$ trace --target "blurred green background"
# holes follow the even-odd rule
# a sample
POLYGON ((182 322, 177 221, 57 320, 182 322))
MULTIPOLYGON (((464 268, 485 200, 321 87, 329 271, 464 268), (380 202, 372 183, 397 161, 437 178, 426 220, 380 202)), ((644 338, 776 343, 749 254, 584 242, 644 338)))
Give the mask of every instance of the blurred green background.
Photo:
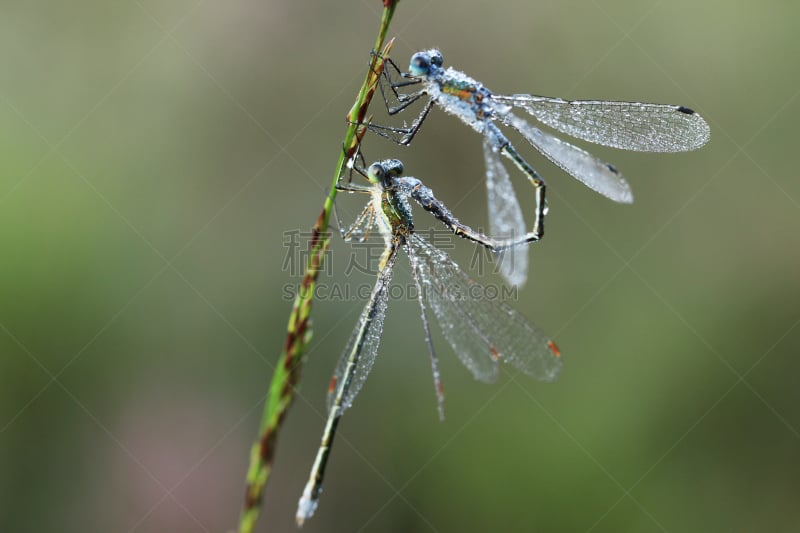
MULTIPOLYGON (((677 155, 636 154, 592 147, 592 152, 616 164, 633 184, 635 205, 617 206, 578 184, 523 145, 519 147, 550 183, 547 239, 531 248, 532 274, 514 305, 558 340, 566 365, 558 383, 545 385, 505 373, 496 385, 475 383, 437 334, 447 398, 447 421, 438 421, 416 303, 392 301, 378 363, 357 402, 342 421, 320 508, 304 531, 796 531, 800 529, 798 352, 800 348, 800 189, 795 158, 800 76, 799 3, 786 1, 431 1, 401 0, 390 34, 398 37, 392 56, 403 66, 415 50, 440 46, 447 64, 463 69, 497 92, 526 92, 571 98, 638 100, 682 104, 699 110, 712 126, 712 142, 699 152, 677 155)), ((285 268, 284 231, 309 229, 320 209, 344 133, 343 117, 354 100, 377 29, 379 0, 337 2, 148 0, 55 2, 5 0, 0 10, 0 531, 222 532, 234 528, 243 497, 243 479, 269 378, 282 346, 290 303, 282 295, 299 280, 285 268)), ((319 301, 314 310, 315 335, 298 398, 282 432, 259 531, 294 531, 293 514, 322 432, 326 383, 362 306, 361 301, 319 301)), ((364 143, 368 158, 403 157, 409 174, 422 178, 465 222, 486 224, 480 139, 455 119, 435 109, 413 146, 405 149, 373 137, 364 143)), ((350 247, 336 238, 328 283, 372 283, 369 275, 343 276, 350 247)), ((454 257, 468 260, 471 246, 460 240, 454 257)), ((529 185, 511 173, 523 200, 529 185)), ((409 282, 404 258, 395 280, 409 282)), ((343 216, 359 205, 343 202, 343 216)))

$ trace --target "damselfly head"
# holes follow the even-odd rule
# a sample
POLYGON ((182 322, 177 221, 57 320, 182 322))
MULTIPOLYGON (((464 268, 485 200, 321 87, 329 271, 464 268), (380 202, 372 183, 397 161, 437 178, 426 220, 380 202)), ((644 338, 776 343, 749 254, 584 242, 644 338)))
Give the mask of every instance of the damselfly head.
POLYGON ((409 71, 414 77, 422 77, 426 76, 430 73, 431 67, 441 67, 443 63, 443 57, 439 50, 433 49, 428 50, 415 53, 410 60, 409 71))
POLYGON ((371 183, 380 184, 394 177, 402 176, 404 169, 403 163, 399 160, 395 159, 388 159, 371 164, 367 170, 367 177, 371 183))

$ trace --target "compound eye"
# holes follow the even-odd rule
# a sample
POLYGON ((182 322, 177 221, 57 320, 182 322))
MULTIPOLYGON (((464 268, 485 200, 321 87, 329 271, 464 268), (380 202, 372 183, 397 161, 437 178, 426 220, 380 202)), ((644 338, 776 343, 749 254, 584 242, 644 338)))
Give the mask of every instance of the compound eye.
POLYGON ((443 64, 443 57, 439 50, 434 50, 431 54, 431 63, 437 67, 441 67, 443 64))
POLYGON ((421 76, 427 74, 430 68, 431 64, 431 59, 426 53, 420 52, 412 56, 409 69, 412 74, 416 76, 421 76))
POLYGON ((379 163, 373 163, 367 170, 367 174, 370 181, 376 183, 380 183, 383 179, 385 174, 385 170, 383 166, 379 163))
POLYGON ((393 160, 388 161, 386 165, 387 170, 389 174, 396 177, 402 175, 404 171, 404 167, 402 161, 395 159, 391 159, 393 160))

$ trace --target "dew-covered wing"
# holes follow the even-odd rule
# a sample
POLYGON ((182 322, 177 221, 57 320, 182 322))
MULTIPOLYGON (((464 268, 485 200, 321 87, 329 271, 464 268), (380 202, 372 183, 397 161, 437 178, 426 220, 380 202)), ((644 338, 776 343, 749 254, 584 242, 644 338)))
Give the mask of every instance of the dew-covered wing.
POLYGON ((446 253, 430 245, 415 233, 409 240, 414 252, 411 256, 413 269, 420 278, 426 301, 433 310, 443 334, 459 358, 478 380, 489 382, 497 378, 499 361, 509 363, 524 373, 540 380, 551 381, 557 377, 562 365, 557 347, 539 328, 528 321, 525 317, 498 298, 496 293, 468 277, 446 253))
POLYGON ((372 292, 346 347, 341 356, 329 386, 327 402, 329 412, 337 399, 341 397, 341 413, 350 407, 355 397, 361 389, 376 359, 386 312, 393 267, 397 256, 395 249, 379 275, 372 292))
POLYGON ((503 96, 493 95, 493 99, 525 110, 545 125, 574 137, 594 143, 627 150, 653 152, 678 152, 694 150, 706 144, 710 137, 710 127, 699 114, 688 108, 681 106, 648 103, 605 101, 574 101, 531 95, 518 94, 503 96))
MULTIPOLYGON (((524 217, 506 169, 500 159, 498 146, 487 137, 484 137, 483 146, 486 168, 486 179, 488 199, 490 235, 494 238, 504 239, 518 237, 524 234, 526 229, 524 217)), ((516 246, 503 251, 498 257, 498 265, 500 272, 511 286, 522 286, 527 279, 528 263, 528 248, 524 246, 516 246)))
POLYGON ((502 118, 503 122, 517 130, 539 151, 552 162, 566 172, 597 192, 619 203, 633 203, 633 195, 629 185, 618 170, 612 165, 567 142, 561 140, 533 126, 526 121, 508 112, 502 118))
MULTIPOLYGON (((346 242, 363 242, 367 240, 373 227, 375 219, 374 207, 370 201, 364 208, 352 224, 345 228, 342 228, 342 236, 346 242)), ((341 229, 342 223, 340 219, 337 210, 336 217, 341 229)), ((336 209, 335 203, 333 208, 336 209)))

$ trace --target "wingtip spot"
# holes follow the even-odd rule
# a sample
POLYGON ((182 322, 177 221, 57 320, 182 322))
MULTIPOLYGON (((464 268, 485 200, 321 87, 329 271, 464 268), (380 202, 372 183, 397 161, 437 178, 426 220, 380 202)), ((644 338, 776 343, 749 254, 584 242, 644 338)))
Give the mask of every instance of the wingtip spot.
POLYGON ((550 350, 552 353, 556 358, 560 358, 561 354, 560 350, 556 344, 552 340, 548 340, 547 345, 550 350))
POLYGON ((676 110, 680 112, 688 115, 692 115, 696 112, 690 108, 683 106, 679 106, 676 110))
POLYGON ((493 361, 496 362, 500 360, 500 355, 496 348, 493 346, 489 346, 490 356, 493 361))

